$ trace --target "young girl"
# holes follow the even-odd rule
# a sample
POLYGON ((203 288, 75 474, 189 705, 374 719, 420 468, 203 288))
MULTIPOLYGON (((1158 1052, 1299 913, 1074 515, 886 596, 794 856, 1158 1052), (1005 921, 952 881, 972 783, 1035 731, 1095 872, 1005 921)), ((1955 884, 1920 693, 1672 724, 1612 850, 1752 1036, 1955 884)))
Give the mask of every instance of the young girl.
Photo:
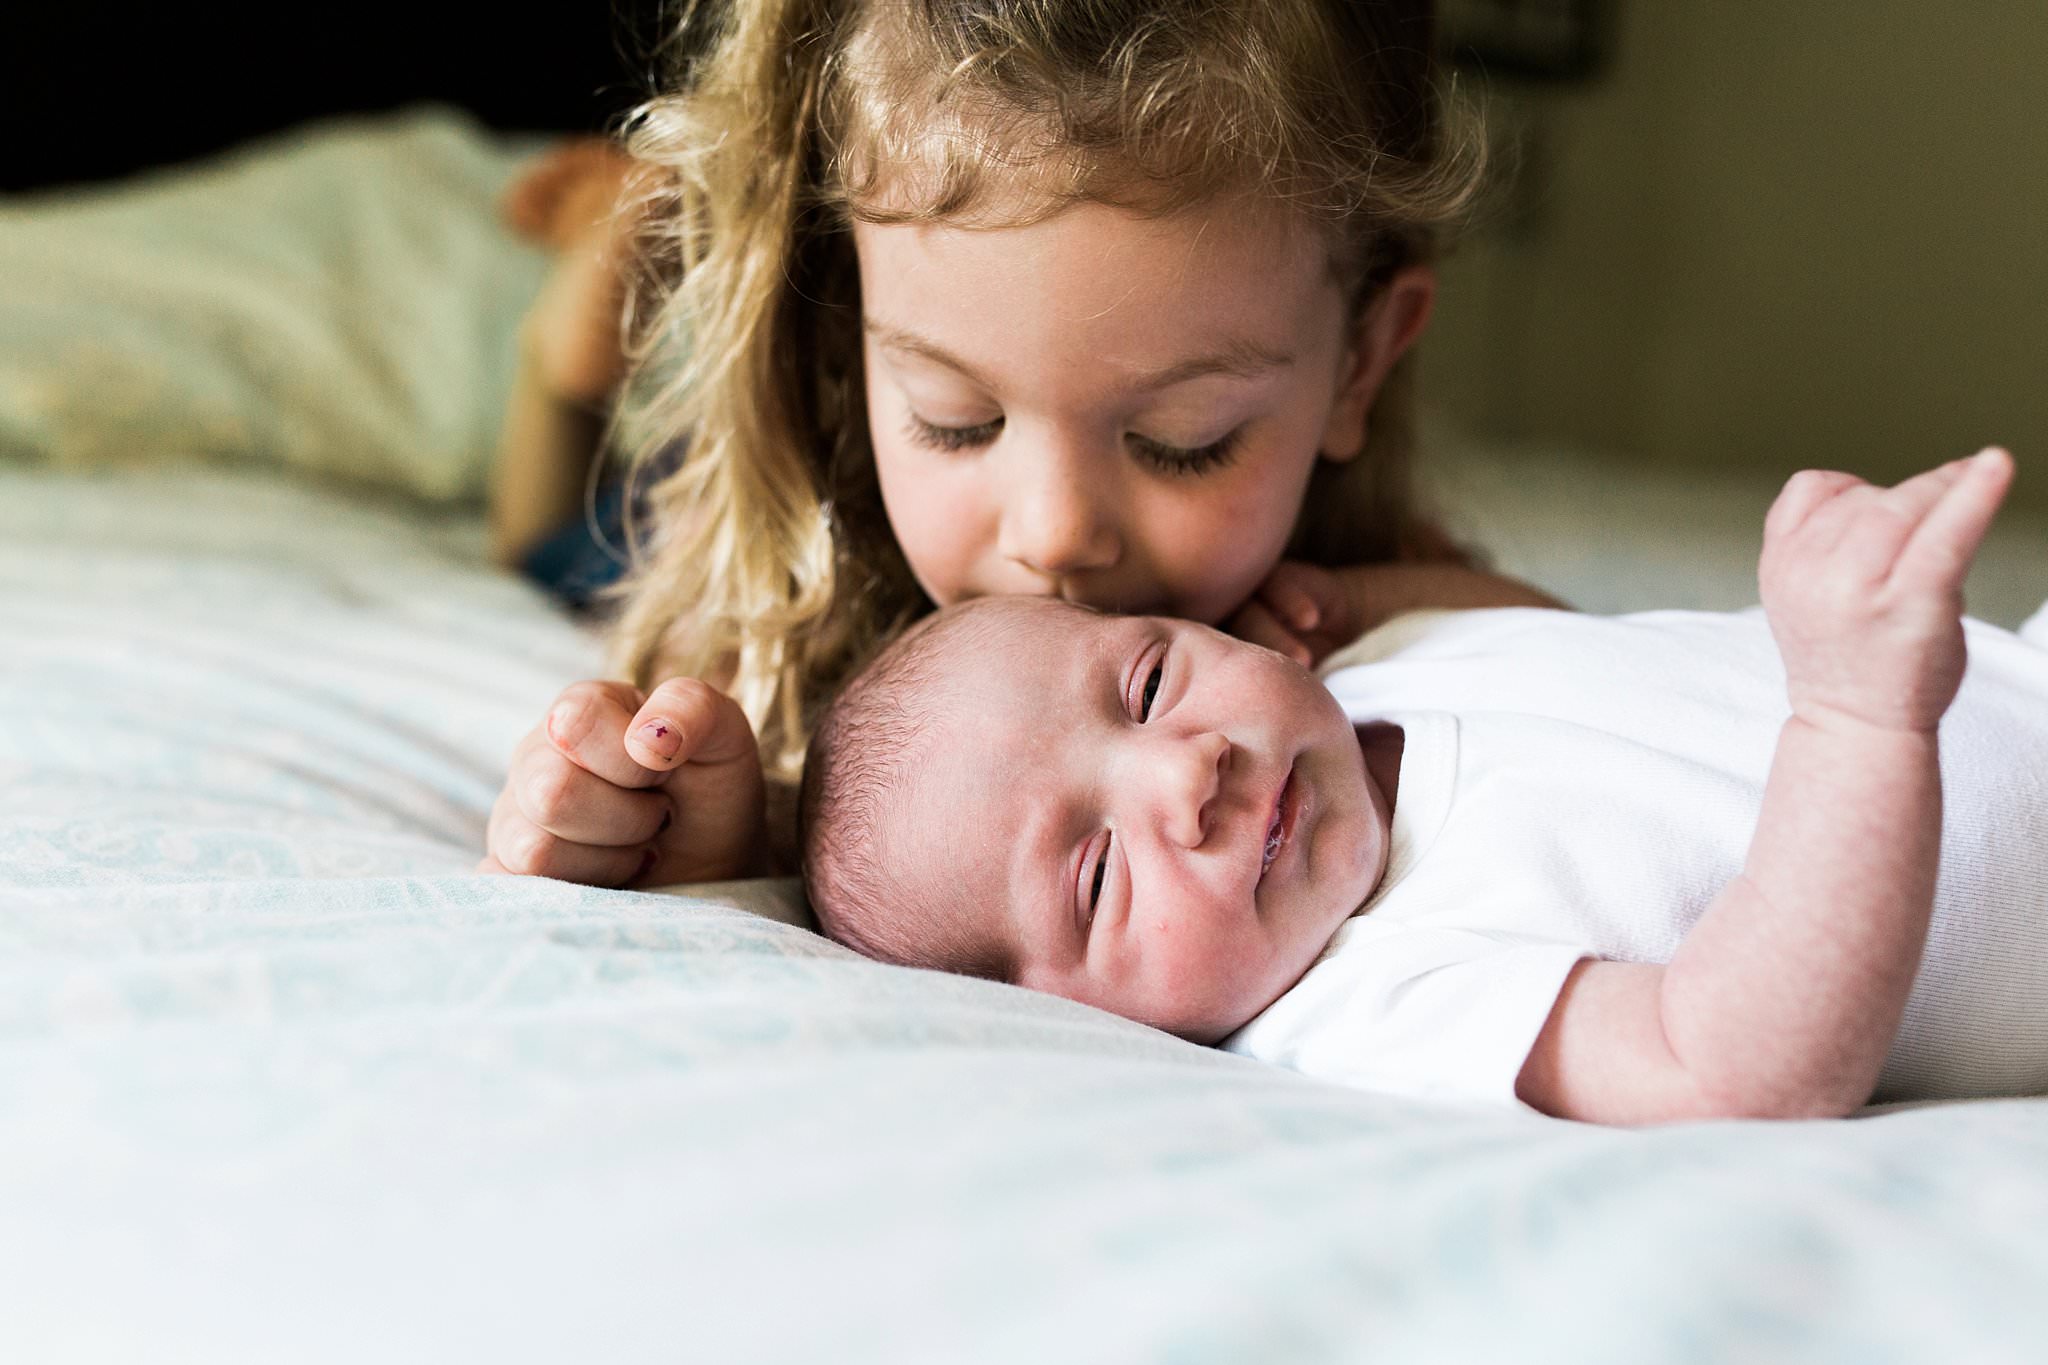
MULTIPOLYGON (((1016 592, 1215 623, 1306 659, 1380 618, 1417 605, 1544 604, 1541 593, 1474 569, 1411 505, 1408 354, 1433 304, 1432 242, 1476 189, 1477 142, 1447 134, 1435 112, 1427 3, 1302 0, 1193 7, 1095 0, 769 0, 685 14, 692 40, 679 91, 641 109, 629 141, 654 200, 642 213, 665 292, 621 283, 619 227, 564 261, 587 281, 562 287, 600 319, 641 297, 660 305, 630 322, 637 364, 617 424, 637 474, 648 525, 614 623, 620 681, 574 684, 519 747, 491 819, 484 867, 615 886, 757 874, 782 860, 786 819, 769 820, 764 795, 794 781, 815 711, 852 666, 935 604, 1016 592)), ((537 333, 511 422, 497 523, 507 551, 558 510, 594 429, 544 388, 550 334, 537 333)), ((617 379, 600 364, 582 368, 599 389, 617 379)))

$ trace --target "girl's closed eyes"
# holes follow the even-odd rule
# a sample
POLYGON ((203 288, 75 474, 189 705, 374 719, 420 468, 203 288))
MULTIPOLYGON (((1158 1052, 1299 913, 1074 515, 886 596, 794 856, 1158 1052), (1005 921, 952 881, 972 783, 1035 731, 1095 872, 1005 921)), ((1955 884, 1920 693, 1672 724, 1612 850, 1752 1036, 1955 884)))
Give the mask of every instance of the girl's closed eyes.
MULTIPOLYGON (((1124 438, 1143 463, 1165 476, 1195 476, 1228 464, 1236 452, 1244 427, 1238 425, 1216 440, 1194 447, 1182 447, 1132 432, 1124 438)), ((911 414, 907 433, 918 443, 943 452, 951 453, 984 448, 995 441, 1005 426, 1002 418, 967 426, 950 426, 933 423, 911 414)))

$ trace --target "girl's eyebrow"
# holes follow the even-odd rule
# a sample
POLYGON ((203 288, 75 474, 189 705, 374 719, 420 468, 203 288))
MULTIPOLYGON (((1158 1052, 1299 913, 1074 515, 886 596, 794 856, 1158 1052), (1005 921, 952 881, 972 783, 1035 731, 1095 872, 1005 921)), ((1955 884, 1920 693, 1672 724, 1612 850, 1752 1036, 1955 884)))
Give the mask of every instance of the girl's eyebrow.
MULTIPOLYGON (((1215 375, 1242 379, 1293 366, 1296 356, 1285 350, 1273 348, 1248 337, 1236 337, 1214 352, 1195 355, 1158 370, 1130 375, 1124 387, 1130 391, 1158 390, 1199 378, 1215 375)), ((992 391, 995 387, 982 371, 929 338, 871 317, 864 322, 865 329, 884 348, 910 353, 956 371, 980 387, 992 391)))

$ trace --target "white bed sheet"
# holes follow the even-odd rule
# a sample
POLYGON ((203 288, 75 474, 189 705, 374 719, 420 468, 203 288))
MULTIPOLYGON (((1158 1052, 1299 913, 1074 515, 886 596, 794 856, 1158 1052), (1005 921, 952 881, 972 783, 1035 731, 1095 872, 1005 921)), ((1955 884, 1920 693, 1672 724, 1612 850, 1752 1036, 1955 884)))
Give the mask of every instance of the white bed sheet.
POLYGON ((1673 1360, 2038 1362, 2048 1335, 2048 1100, 1946 1106, 1842 1123, 1692 1125, 1632 1134, 1505 1114, 1429 1110, 1317 1085, 1044 996, 866 963, 801 928, 784 883, 655 896, 468 875, 507 752, 561 682, 594 666, 594 644, 521 585, 478 566, 476 527, 244 474, 65 477, 0 467, 0 1359, 12 1361, 707 1360, 828 1361, 1673 1360))

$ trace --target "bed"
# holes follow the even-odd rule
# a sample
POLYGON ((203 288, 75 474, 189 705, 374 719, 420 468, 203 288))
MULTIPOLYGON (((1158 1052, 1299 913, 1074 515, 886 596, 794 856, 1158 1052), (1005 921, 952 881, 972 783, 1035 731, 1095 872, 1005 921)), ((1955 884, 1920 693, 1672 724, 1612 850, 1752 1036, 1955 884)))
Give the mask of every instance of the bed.
MULTIPOLYGON (((818 937, 787 881, 623 893, 470 874, 509 749, 563 682, 598 668, 596 640, 523 583, 485 567, 475 504, 512 324, 540 265, 492 227, 490 195, 529 144, 428 109, 313 130, 120 193, 14 200, 0 216, 0 871, 0 1361, 1447 1361, 2039 1362, 2048 1348, 2048 1100, 1901 1108, 1832 1124, 1686 1124, 1643 1133, 1408 1104, 1311 1083, 1071 1004, 993 984, 873 965, 818 937)), ((1772 488, 1749 477, 1642 473, 1580 453, 1450 443, 1435 477, 1500 561, 1591 609, 1750 602, 1756 529, 1772 488)), ((1977 612, 2013 624, 2041 601, 2048 527, 2022 515, 2003 525, 1972 585, 1977 612)))

